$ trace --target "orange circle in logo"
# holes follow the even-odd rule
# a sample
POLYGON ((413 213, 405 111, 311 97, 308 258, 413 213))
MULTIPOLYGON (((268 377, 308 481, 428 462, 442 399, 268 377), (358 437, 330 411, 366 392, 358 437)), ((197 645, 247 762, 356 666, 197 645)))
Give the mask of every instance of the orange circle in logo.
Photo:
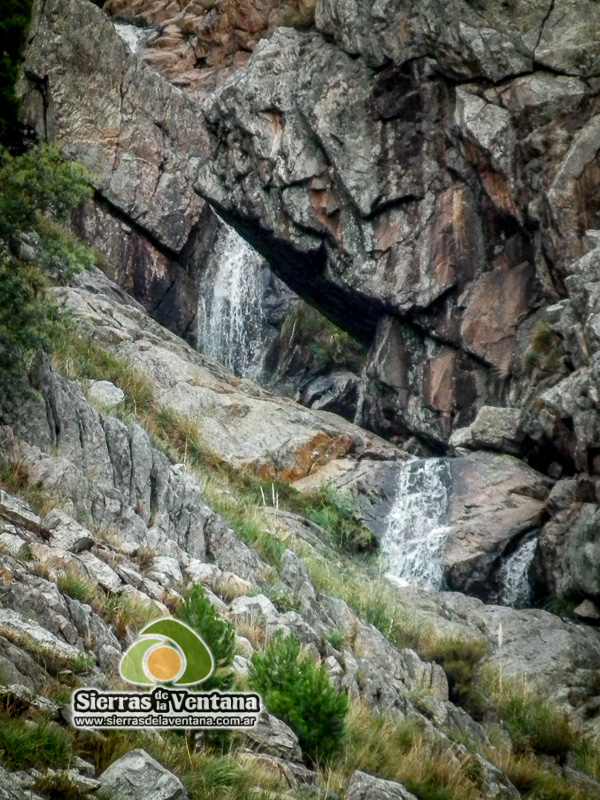
POLYGON ((153 650, 148 657, 147 666, 148 671, 153 678, 158 681, 168 681, 174 679, 180 671, 182 666, 181 656, 172 647, 164 646, 153 650))

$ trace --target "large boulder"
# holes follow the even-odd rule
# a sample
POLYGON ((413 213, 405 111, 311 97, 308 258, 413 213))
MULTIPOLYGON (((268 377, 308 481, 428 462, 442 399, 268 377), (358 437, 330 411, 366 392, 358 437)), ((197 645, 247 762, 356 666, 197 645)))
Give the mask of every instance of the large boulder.
POLYGON ((417 614, 440 638, 455 638, 466 641, 474 640, 490 649, 483 662, 489 664, 507 680, 513 680, 535 688, 545 697, 568 709, 571 702, 581 710, 580 722, 596 724, 593 719, 586 719, 585 701, 593 702, 596 692, 594 678, 600 662, 600 631, 566 620, 540 609, 517 610, 512 608, 487 604, 478 599, 454 592, 433 593, 411 589, 398 589, 398 597, 404 608, 417 614))
POLYGON ((256 726, 244 733, 244 737, 250 748, 259 752, 293 762, 302 762, 302 753, 298 739, 294 732, 282 720, 263 710, 258 719, 256 726))
POLYGON ((495 450, 516 455, 520 453, 525 436, 521 426, 522 412, 515 408, 490 407, 484 406, 479 411, 475 420, 466 428, 456 430, 450 438, 450 443, 454 448, 483 449, 495 450))
POLYGON ((567 509, 560 512, 545 526, 540 537, 539 557, 537 565, 536 574, 539 590, 544 593, 568 597, 572 596, 586 598, 597 603, 600 602, 600 507, 594 503, 575 503, 567 509))
POLYGON ((352 776, 348 785, 345 796, 349 800, 416 800, 415 796, 407 791, 403 785, 397 782, 384 780, 360 771, 356 771, 352 776))
POLYGON ((404 455, 395 446, 328 412, 308 410, 289 400, 280 398, 249 382, 238 380, 212 360, 201 356, 149 319, 140 306, 116 291, 114 285, 97 270, 79 277, 77 287, 59 290, 61 302, 93 330, 94 339, 101 345, 113 350, 146 377, 153 386, 155 402, 190 418, 197 424, 203 443, 215 456, 238 468, 248 468, 265 477, 278 477, 290 480, 301 478, 341 456, 360 457, 368 456, 393 460, 404 455))
POLYGON ((137 749, 131 751, 111 764, 100 776, 101 789, 116 800, 185 800, 188 796, 186 789, 178 778, 163 767, 143 749, 137 749))

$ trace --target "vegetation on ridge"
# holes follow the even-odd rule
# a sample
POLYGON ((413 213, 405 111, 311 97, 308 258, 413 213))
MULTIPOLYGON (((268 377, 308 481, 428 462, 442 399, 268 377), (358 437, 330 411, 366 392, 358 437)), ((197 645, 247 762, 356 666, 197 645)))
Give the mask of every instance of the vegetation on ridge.
POLYGON ((41 350, 49 350, 63 330, 62 321, 56 304, 46 290, 50 281, 66 281, 76 272, 94 263, 94 257, 90 250, 60 226, 71 210, 91 195, 86 171, 75 163, 63 161, 57 148, 52 146, 43 146, 13 157, 4 149, 0 150, 0 297, 0 394, 16 386, 24 387, 27 370, 34 355, 41 350))
POLYGON ((335 688, 324 666, 318 665, 306 654, 302 655, 299 642, 292 636, 284 637, 280 631, 268 644, 262 652, 255 652, 252 657, 248 684, 261 695, 268 709, 287 723, 297 735, 304 755, 312 763, 326 763, 339 753, 346 740, 346 718, 349 707, 346 693, 335 688))

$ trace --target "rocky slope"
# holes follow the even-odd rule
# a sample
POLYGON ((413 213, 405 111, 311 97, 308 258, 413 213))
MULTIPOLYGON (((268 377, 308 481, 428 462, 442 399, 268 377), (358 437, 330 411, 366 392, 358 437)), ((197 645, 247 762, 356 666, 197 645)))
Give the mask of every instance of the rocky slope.
MULTIPOLYGON (((239 629, 235 669, 244 676, 253 650, 278 631, 294 633, 357 703, 420 726, 433 747, 460 770, 467 770, 468 752, 460 742, 470 740, 478 750, 481 773, 473 785, 486 797, 519 797, 509 779, 482 754, 494 752, 487 730, 451 701, 445 670, 392 642, 336 594, 336 583, 315 585, 314 578, 335 561, 346 589, 373 579, 332 549, 327 532, 295 514, 265 508, 259 513, 265 536, 283 543, 276 571, 206 503, 210 487, 192 467, 173 463, 156 445, 140 423, 149 419, 123 406, 125 395, 111 383, 86 380, 69 381, 46 359, 40 359, 32 378, 38 394, 1 413, 1 465, 4 484, 13 490, 0 495, 3 592, 0 624, 2 696, 35 717, 43 712, 56 721, 69 720, 69 706, 60 701, 60 686, 114 685, 117 661, 143 619, 168 613, 188 585, 203 583, 217 609, 239 629), (43 508, 43 517, 15 495, 15 490, 43 508)), ((337 450, 314 447, 315 436, 352 443, 361 464, 394 464, 402 454, 373 436, 334 417, 282 401, 251 384, 235 380, 148 318, 145 312, 98 272, 83 276, 76 287, 58 290, 62 304, 73 309, 83 331, 130 363, 152 386, 155 406, 194 419, 220 459, 238 467, 270 462, 274 468, 317 471, 337 450), (279 433, 280 414, 287 430, 298 430, 274 461, 272 449, 279 433), (247 430, 258 407, 273 406, 266 414, 273 424, 247 430), (311 441, 310 462, 298 458, 297 442, 311 441), (247 415, 231 413, 243 397, 247 415)), ((506 680, 526 677, 594 732, 594 668, 600 658, 600 634, 546 613, 488 606, 460 594, 409 592, 397 595, 407 631, 424 624, 436 636, 480 642, 487 662, 502 670, 506 680), (504 629, 504 642, 498 643, 498 627, 504 629)), ((67 776, 86 792, 103 787, 118 797, 144 797, 154 773, 174 792, 164 797, 186 796, 182 785, 144 750, 131 752, 99 775, 92 764, 78 756, 67 776)), ((260 726, 240 743, 239 756, 257 759, 291 789, 319 783, 318 775, 305 768, 296 737, 283 723, 266 715, 260 726)), ((50 774, 40 769, 3 777, 9 787, 35 787, 50 774)), ((600 796, 600 787, 569 766, 562 779, 587 782, 588 796, 600 796)), ((365 797, 358 772, 347 789, 347 797, 365 797)), ((70 369, 64 352, 58 363, 70 369)), ((400 783, 384 790, 402 792, 400 783)))
MULTIPOLYGON (((90 169, 96 196, 73 219, 74 228, 101 254, 100 267, 55 292, 76 326, 53 360, 40 357, 30 378, 36 393, 0 410, 0 560, 5 587, 0 608, 0 695, 21 714, 68 722, 64 687, 114 684, 118 660, 145 618, 173 610, 189 587, 200 582, 221 614, 238 629, 236 673, 243 682, 249 658, 279 631, 291 632, 352 698, 355 732, 364 713, 373 727, 388 719, 412 732, 404 772, 388 774, 352 740, 338 772, 312 769, 291 729, 271 715, 235 746, 235 759, 253 768, 249 782, 278 796, 413 797, 426 800, 427 769, 445 798, 600 797, 585 746, 575 737, 562 749, 522 747, 506 706, 549 701, 592 741, 599 733, 600 635, 595 627, 530 606, 559 601, 592 626, 600 619, 599 527, 600 443, 598 378, 600 241, 595 196, 598 173, 599 9, 595 0, 542 0, 534 4, 392 3, 319 0, 317 4, 269 0, 139 3, 132 0, 38 0, 21 80, 23 122, 38 138, 54 140, 90 169), (346 501, 379 543, 381 562, 350 556, 306 508, 322 491, 337 510, 346 501), (313 306, 348 333, 309 316, 313 306), (230 372, 260 378, 278 394, 230 372), (523 699, 521 681, 538 693, 523 699)), ((150 736, 116 749, 73 745, 72 773, 50 779, 81 782, 81 795, 103 787, 118 797, 146 797, 151 783, 165 787, 161 797, 184 797, 191 784, 169 742, 150 736)), ((32 770, 0 775, 0 793, 43 792, 47 775, 32 770)), ((198 740, 188 759, 211 758, 198 740)), ((230 786, 214 799, 239 800, 230 786)))

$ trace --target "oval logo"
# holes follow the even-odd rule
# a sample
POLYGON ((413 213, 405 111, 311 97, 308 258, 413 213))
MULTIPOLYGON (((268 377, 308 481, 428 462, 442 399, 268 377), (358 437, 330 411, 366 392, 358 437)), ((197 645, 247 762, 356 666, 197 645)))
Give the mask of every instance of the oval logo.
POLYGON ((123 678, 128 682, 139 685, 152 685, 164 683, 172 683, 179 686, 187 686, 199 683, 207 679, 214 672, 214 660, 208 646, 197 633, 184 623, 171 618, 164 618, 151 623, 141 631, 136 642, 129 647, 121 660, 120 671, 123 678))

